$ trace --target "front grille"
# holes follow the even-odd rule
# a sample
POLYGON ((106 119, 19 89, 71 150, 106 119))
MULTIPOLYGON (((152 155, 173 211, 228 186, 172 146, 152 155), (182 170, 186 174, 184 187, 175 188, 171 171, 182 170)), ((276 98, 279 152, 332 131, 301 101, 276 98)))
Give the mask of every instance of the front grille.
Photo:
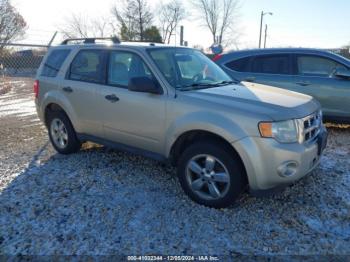
POLYGON ((320 129, 322 122, 322 116, 320 111, 312 114, 304 118, 298 120, 299 124, 299 142, 302 143, 306 143, 312 141, 316 138, 320 131, 320 129))

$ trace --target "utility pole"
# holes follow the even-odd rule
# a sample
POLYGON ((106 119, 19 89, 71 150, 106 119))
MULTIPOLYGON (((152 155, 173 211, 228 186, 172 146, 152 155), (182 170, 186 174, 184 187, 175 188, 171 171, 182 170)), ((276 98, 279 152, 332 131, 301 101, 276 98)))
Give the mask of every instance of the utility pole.
POLYGON ((184 26, 180 26, 180 46, 183 46, 184 44, 184 26))
POLYGON ((259 43, 259 48, 261 48, 261 40, 262 30, 262 26, 264 13, 262 10, 261 15, 260 28, 259 43))
POLYGON ((261 14, 260 28, 259 43, 259 48, 261 48, 261 43, 262 31, 263 17, 266 15, 273 15, 273 13, 271 12, 266 12, 262 11, 261 14))
POLYGON ((267 35, 267 31, 268 27, 266 23, 265 25, 265 33, 264 44, 264 48, 266 48, 266 43, 267 35))

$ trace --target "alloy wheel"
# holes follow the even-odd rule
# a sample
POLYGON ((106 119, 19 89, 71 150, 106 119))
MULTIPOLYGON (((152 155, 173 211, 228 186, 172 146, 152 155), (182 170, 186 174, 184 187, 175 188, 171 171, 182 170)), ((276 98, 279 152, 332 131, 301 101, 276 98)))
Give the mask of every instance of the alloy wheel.
POLYGON ((218 159, 213 156, 205 154, 195 156, 187 163, 186 170, 186 178, 188 183, 191 190, 200 197, 207 200, 211 200, 223 198, 227 193, 230 187, 230 176, 228 171, 224 164, 218 159))
POLYGON ((67 130, 64 124, 60 119, 56 118, 51 121, 50 130, 51 136, 56 146, 62 149, 63 149, 67 146, 68 142, 68 135, 67 130))

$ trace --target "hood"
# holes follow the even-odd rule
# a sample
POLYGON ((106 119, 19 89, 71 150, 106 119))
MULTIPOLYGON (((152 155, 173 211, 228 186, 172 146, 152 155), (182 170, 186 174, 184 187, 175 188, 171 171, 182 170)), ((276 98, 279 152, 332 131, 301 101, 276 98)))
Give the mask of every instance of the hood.
POLYGON ((187 95, 219 104, 258 114, 263 114, 269 116, 272 120, 279 121, 289 119, 304 117, 318 110, 320 106, 318 102, 310 96, 266 85, 253 83, 243 82, 241 84, 216 87, 186 92, 187 95))

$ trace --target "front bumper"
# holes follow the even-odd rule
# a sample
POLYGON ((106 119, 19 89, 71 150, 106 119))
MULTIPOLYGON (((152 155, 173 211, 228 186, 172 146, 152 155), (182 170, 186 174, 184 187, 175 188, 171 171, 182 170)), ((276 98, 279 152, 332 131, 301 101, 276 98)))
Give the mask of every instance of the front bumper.
POLYGON ((290 184, 301 178, 312 171, 319 164, 321 156, 326 145, 328 135, 326 129, 322 127, 319 134, 314 140, 304 144, 297 143, 289 144, 282 144, 273 139, 257 137, 247 137, 232 144, 241 157, 246 169, 250 188, 253 191, 258 191, 269 190, 290 184), (281 174, 281 169, 289 163, 293 163, 295 170, 290 174, 285 175, 281 174))

